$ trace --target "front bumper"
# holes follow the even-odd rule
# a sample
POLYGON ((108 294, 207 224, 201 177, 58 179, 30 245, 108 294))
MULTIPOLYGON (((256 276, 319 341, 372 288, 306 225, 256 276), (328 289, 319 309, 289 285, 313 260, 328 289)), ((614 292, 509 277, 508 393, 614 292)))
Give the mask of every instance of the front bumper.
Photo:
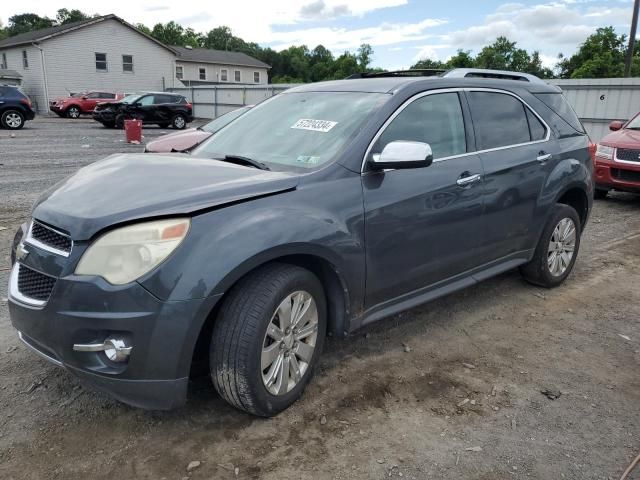
POLYGON ((10 277, 9 310, 12 323, 27 346, 52 363, 63 367, 92 386, 127 404, 148 409, 169 409, 182 405, 186 400, 188 380, 194 347, 202 325, 219 297, 182 301, 161 301, 136 282, 122 286, 114 286, 99 277, 68 276, 57 278, 49 299, 42 305, 28 305, 14 288, 18 268, 16 263, 10 277), (111 362, 103 352, 81 352, 73 350, 73 345, 102 342, 106 337, 114 335, 125 339, 133 348, 126 363, 111 362))
POLYGON ((601 189, 611 189, 635 193, 640 193, 640 162, 636 165, 630 163, 604 159, 600 157, 596 157, 595 162, 595 176, 596 188, 601 189))
POLYGON ((104 123, 111 123, 115 122, 116 112, 110 110, 106 111, 102 110, 98 111, 93 110, 92 115, 93 119, 99 122, 104 123))
POLYGON ((55 104, 51 104, 49 110, 50 108, 50 111, 60 115, 63 111, 62 106, 55 104))

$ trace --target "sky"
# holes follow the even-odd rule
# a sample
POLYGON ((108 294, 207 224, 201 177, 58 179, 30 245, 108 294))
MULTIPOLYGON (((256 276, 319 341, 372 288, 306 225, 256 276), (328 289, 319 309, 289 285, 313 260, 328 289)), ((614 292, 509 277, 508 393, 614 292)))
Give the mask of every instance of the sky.
POLYGON ((0 20, 6 25, 11 15, 30 12, 53 17, 58 8, 77 8, 87 13, 116 14, 131 23, 143 23, 149 26, 159 22, 175 21, 187 27, 204 32, 221 25, 228 25, 242 39, 280 50, 292 45, 307 45, 310 49, 321 43, 337 56, 347 50, 354 52, 361 43, 370 43, 374 51, 372 65, 388 69, 406 68, 422 58, 445 60, 459 49, 470 50, 475 53, 501 35, 517 42, 519 47, 539 51, 544 64, 553 67, 559 52, 570 56, 596 27, 613 25, 619 33, 628 33, 632 14, 632 0, 558 0, 547 2, 532 0, 513 2, 494 0, 464 1, 386 0, 216 0, 205 2, 194 0, 155 0, 140 2, 129 0, 65 0, 61 3, 44 0, 22 0, 18 2, 5 1, 0 13, 0 20))

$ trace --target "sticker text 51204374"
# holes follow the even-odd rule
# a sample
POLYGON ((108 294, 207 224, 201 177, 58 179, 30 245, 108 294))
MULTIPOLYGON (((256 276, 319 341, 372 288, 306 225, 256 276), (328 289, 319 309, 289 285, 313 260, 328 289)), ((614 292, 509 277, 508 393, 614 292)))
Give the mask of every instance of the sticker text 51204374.
POLYGON ((326 133, 330 131, 338 122, 325 120, 309 119, 300 119, 290 127, 293 129, 299 129, 308 130, 326 133))

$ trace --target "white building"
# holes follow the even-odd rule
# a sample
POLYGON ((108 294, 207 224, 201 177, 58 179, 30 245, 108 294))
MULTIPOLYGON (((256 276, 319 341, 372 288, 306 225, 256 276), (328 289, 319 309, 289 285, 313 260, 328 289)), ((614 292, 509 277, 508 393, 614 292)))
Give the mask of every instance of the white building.
POLYGON ((22 86, 40 112, 48 111, 49 101, 57 97, 88 90, 99 90, 127 93, 139 91, 158 91, 173 87, 180 87, 203 78, 203 68, 205 80, 222 77, 222 72, 226 70, 229 83, 267 83, 267 73, 269 66, 244 54, 202 49, 189 50, 167 46, 142 32, 117 16, 112 14, 18 35, 0 41, 0 69, 10 69, 22 75, 22 86), (184 58, 180 56, 183 51, 187 51, 184 58), (240 81, 236 82, 237 77, 240 70, 240 81))

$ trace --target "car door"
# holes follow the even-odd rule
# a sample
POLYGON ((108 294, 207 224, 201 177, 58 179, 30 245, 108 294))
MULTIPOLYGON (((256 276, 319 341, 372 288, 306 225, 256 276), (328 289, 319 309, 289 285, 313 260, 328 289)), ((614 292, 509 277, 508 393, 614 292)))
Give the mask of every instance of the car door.
POLYGON ((145 123, 151 123, 155 122, 155 99, 156 95, 149 94, 142 97, 135 102, 134 107, 134 113, 133 117, 140 119, 145 123))
POLYGON ((161 123, 169 123, 171 119, 172 115, 172 105, 175 101, 175 96, 163 94, 163 95, 157 94, 159 95, 155 95, 154 106, 155 104, 154 113, 154 118, 156 122, 161 123))
POLYGON ((82 111, 86 113, 93 111, 96 105, 100 101, 100 93, 96 92, 91 92, 81 98, 81 107, 82 111))
POLYGON ((461 94, 455 91, 442 93, 423 93, 409 100, 387 122, 378 134, 367 154, 367 160, 380 153, 387 143, 398 140, 429 142, 435 157, 430 167, 381 171, 367 171, 366 164, 362 175, 365 215, 366 260, 367 264, 365 309, 371 308, 384 302, 451 278, 475 267, 475 249, 481 242, 483 206, 482 191, 482 169, 480 159, 473 151, 468 116, 464 113, 461 94))
POLYGON ((555 161, 553 156, 556 152, 555 141, 550 138, 550 130, 541 118, 517 96, 507 92, 482 90, 466 92, 476 135, 476 143, 484 171, 485 207, 485 243, 480 250, 484 263, 519 254, 533 247, 537 241, 534 237, 539 228, 541 212, 537 209, 539 197, 555 161))

